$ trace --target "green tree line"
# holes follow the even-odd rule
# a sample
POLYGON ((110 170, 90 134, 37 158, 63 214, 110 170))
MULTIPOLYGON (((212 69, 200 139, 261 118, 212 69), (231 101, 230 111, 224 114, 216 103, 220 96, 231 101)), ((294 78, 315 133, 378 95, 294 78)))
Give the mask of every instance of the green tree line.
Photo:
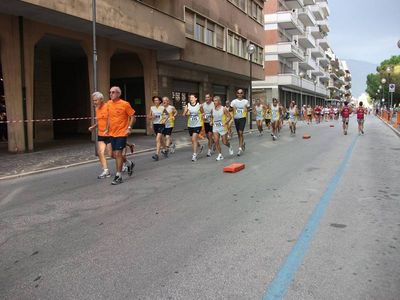
POLYGON ((372 99, 378 100, 385 99, 385 103, 390 103, 389 84, 392 83, 396 85, 395 93, 394 91, 393 96, 393 104, 399 107, 400 97, 400 55, 396 56, 393 56, 389 59, 384 60, 377 68, 377 73, 372 73, 367 75, 367 86, 366 91, 372 101, 372 99), (386 84, 382 84, 383 77, 386 81, 386 84))

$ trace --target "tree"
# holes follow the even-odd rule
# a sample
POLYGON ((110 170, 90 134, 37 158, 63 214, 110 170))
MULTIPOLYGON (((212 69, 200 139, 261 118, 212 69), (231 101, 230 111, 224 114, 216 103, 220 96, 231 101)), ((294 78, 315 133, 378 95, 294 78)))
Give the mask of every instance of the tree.
MULTIPOLYGON (((367 75, 367 87, 366 91, 371 98, 376 98, 377 91, 381 82, 382 78, 386 78, 386 83, 383 88, 386 100, 390 100, 390 95, 388 89, 388 84, 393 82, 396 86, 395 94, 393 92, 393 104, 399 105, 400 99, 400 55, 394 56, 381 62, 381 63, 377 68, 377 73, 367 75), (391 72, 389 74, 387 71, 388 66, 391 68, 391 72)), ((382 95, 382 88, 378 98, 381 99, 382 95)))

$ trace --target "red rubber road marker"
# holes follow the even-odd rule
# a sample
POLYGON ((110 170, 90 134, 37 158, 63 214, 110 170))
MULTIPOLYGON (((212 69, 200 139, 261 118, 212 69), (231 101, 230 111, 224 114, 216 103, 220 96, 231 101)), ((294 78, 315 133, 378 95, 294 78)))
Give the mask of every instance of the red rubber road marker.
POLYGON ((239 171, 244 169, 245 168, 245 164, 241 163, 235 163, 228 166, 225 166, 223 169, 224 172, 235 173, 239 171))
POLYGON ((309 139, 312 137, 310 135, 306 134, 304 134, 303 137, 303 139, 309 139))

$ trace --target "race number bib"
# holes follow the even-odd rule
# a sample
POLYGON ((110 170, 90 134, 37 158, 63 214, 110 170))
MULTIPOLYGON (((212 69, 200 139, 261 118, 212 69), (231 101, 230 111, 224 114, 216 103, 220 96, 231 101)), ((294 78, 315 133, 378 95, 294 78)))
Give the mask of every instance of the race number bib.
POLYGON ((218 127, 222 127, 223 126, 222 121, 215 121, 214 124, 214 126, 218 127))
POLYGON ((191 122, 195 122, 199 121, 199 116, 197 115, 190 115, 190 120, 191 122))
POLYGON ((238 115, 243 115, 244 109, 242 108, 238 108, 237 107, 236 112, 238 115))

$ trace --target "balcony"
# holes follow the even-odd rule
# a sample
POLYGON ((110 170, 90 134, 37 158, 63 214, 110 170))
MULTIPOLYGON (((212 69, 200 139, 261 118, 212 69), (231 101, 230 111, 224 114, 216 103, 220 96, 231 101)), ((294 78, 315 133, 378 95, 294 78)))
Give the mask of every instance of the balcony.
POLYGON ((326 34, 330 31, 328 21, 326 20, 318 20, 320 21, 316 21, 316 23, 320 28, 322 32, 326 34))
POLYGON ((328 82, 330 78, 330 77, 329 73, 325 72, 324 73, 324 74, 319 77, 320 81, 326 83, 324 82, 328 82))
POLYGON ((316 1, 314 0, 303 0, 305 6, 306 5, 315 5, 316 1))
POLYGON ((313 13, 316 20, 323 20, 324 18, 324 14, 321 8, 318 4, 310 6, 309 7, 310 9, 312 13, 313 13))
POLYGON ((318 44, 317 46, 311 49, 311 55, 316 58, 324 57, 325 53, 325 52, 318 44))
POLYGON ((308 71, 309 70, 313 70, 318 67, 315 61, 311 56, 307 55, 306 55, 303 60, 299 62, 299 67, 304 70, 308 71))
POLYGON ((325 38, 321 38, 323 39, 319 39, 317 42, 320 47, 321 45, 321 49, 322 47, 325 51, 329 49, 329 45, 327 39, 325 38))
POLYGON ((298 17, 305 26, 315 26, 316 22, 316 21, 312 13, 308 7, 303 7, 305 8, 298 9, 298 17))
POLYGON ((304 6, 304 4, 303 0, 284 0, 285 3, 287 7, 291 9, 295 9, 300 8, 304 6))
POLYGON ((311 73, 315 76, 320 76, 324 75, 325 71, 322 67, 318 66, 316 66, 318 67, 311 71, 311 73))
POLYGON ((307 30, 311 30, 310 31, 312 35, 315 39, 321 39, 325 37, 325 35, 320 29, 318 26, 315 26, 311 27, 307 30))
POLYGON ((268 24, 278 24, 279 27, 286 30, 289 33, 293 35, 297 35, 305 33, 304 32, 304 26, 299 20, 297 14, 290 11, 281 11, 274 14, 267 14, 265 17, 265 23, 268 24))
POLYGON ((327 89, 322 85, 317 85, 315 86, 313 82, 307 79, 302 79, 300 82, 300 77, 295 74, 281 74, 273 76, 266 76, 265 81, 253 81, 252 85, 254 89, 262 89, 273 86, 283 86, 294 89, 299 91, 300 87, 302 88, 303 92, 307 92, 312 93, 316 92, 317 94, 325 97, 327 94, 327 89))
POLYGON ((281 42, 274 45, 267 45, 265 49, 266 54, 268 55, 272 55, 276 54, 284 58, 292 60, 295 60, 299 61, 304 59, 304 52, 297 46, 292 42, 281 42))
POLYGON ((303 35, 299 35, 297 38, 299 45, 307 49, 316 47, 316 42, 314 38, 311 34, 309 30, 307 30, 303 35))
POLYGON ((317 59, 317 60, 320 66, 325 67, 329 65, 330 61, 326 56, 322 57, 317 59))
POLYGON ((330 11, 327 3, 325 2, 320 2, 319 5, 320 6, 323 13, 325 17, 325 18, 329 16, 330 15, 330 11))

